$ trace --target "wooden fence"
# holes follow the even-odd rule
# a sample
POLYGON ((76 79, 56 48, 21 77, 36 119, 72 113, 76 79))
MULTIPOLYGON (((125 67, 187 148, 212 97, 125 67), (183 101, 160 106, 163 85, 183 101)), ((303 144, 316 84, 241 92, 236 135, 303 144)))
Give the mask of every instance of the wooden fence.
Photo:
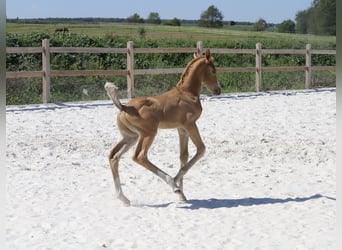
MULTIPOLYGON (((42 41, 42 47, 6 47, 6 53, 42 53, 42 71, 26 71, 6 72, 6 78, 15 78, 42 77, 43 83, 43 93, 42 98, 44 103, 50 102, 50 85, 51 77, 60 76, 93 76, 104 75, 127 76, 127 87, 128 99, 134 96, 134 75, 157 74, 169 74, 182 73, 185 68, 157 69, 134 69, 134 55, 140 53, 191 53, 198 52, 203 53, 204 49, 201 41, 197 42, 196 48, 134 48, 132 41, 127 42, 127 48, 106 48, 84 47, 50 47, 48 38, 42 41), (50 53, 118 53, 127 55, 127 70, 50 70, 50 53)), ((311 72, 315 70, 327 70, 336 71, 336 66, 311 66, 311 55, 316 54, 325 54, 336 55, 336 50, 312 50, 310 44, 306 44, 306 49, 262 49, 261 44, 257 43, 255 49, 239 49, 211 48, 212 54, 255 54, 255 67, 218 67, 216 72, 255 72, 256 76, 255 85, 255 90, 258 92, 262 90, 262 72, 278 72, 305 71, 305 88, 311 88, 311 72), (306 54, 306 66, 301 66, 267 67, 262 67, 261 59, 263 54, 306 54)))

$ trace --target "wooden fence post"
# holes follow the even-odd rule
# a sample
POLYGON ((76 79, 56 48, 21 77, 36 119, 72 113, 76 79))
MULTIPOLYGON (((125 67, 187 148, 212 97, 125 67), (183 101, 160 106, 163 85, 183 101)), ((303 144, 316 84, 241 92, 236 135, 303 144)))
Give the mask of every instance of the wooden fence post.
POLYGON ((256 92, 259 92, 262 88, 262 73, 261 69, 262 63, 261 56, 262 58, 261 45, 262 44, 258 43, 256 45, 256 83, 255 81, 256 92))
POLYGON ((48 39, 44 39, 42 42, 42 66, 43 76, 42 83, 43 91, 42 95, 43 103, 49 103, 50 101, 50 82, 51 78, 50 73, 51 73, 50 64, 50 50, 49 41, 48 39))
POLYGON ((127 68, 128 72, 127 79, 127 97, 130 99, 134 97, 134 56, 133 43, 132 41, 128 41, 127 44, 127 68))
POLYGON ((305 83, 305 87, 306 89, 310 89, 311 87, 311 44, 307 44, 306 47, 306 64, 305 83))
POLYGON ((203 45, 202 41, 198 41, 197 44, 196 48, 197 46, 197 51, 201 56, 204 52, 203 49, 203 45))

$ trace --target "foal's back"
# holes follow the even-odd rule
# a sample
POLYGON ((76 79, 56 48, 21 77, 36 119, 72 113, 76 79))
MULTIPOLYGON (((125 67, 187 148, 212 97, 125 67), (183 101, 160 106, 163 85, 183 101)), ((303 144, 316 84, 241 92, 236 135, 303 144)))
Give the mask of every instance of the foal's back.
POLYGON ((138 126, 141 125, 148 126, 152 129, 163 128, 177 128, 186 126, 187 123, 196 121, 199 117, 202 110, 199 98, 190 94, 180 90, 178 87, 175 87, 161 95, 155 96, 134 98, 126 104, 126 111, 119 114, 120 119, 123 119, 130 123, 138 126))

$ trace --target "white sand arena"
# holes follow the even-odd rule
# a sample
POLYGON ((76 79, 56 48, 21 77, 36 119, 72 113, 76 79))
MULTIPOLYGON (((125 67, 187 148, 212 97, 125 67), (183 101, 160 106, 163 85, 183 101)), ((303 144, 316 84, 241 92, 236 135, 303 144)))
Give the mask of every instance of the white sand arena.
MULTIPOLYGON (((185 203, 178 202, 178 196, 160 179, 131 160, 133 149, 124 155, 119 164, 123 191, 133 204, 127 208, 116 198, 112 177, 107 158, 110 149, 121 138, 115 122, 117 110, 109 101, 18 106, 10 106, 6 108, 7 150, 7 211, 6 238, 8 249, 73 249, 173 249, 336 249, 336 89, 307 90, 272 93, 227 95, 218 97, 202 97, 203 112, 198 125, 207 150, 205 156, 189 171, 184 180, 184 192, 189 200, 185 203)), ((177 173, 179 165, 178 135, 176 130, 160 130, 149 154, 150 160, 166 172, 173 176, 177 173)), ((190 156, 194 154, 195 147, 190 143, 190 156)))

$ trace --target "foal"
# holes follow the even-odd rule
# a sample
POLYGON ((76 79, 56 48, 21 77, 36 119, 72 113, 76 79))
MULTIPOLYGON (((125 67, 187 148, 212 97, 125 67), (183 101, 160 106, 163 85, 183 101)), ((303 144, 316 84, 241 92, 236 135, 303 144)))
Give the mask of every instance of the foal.
POLYGON ((179 194, 179 199, 184 201, 186 198, 183 192, 183 177, 187 172, 203 155, 205 151, 205 146, 200 136, 196 123, 201 114, 202 110, 200 99, 200 95, 202 88, 202 82, 215 95, 221 94, 221 89, 217 81, 216 70, 209 50, 208 48, 203 56, 196 56, 193 60, 189 62, 184 71, 178 84, 172 89, 159 96, 144 97, 134 98, 124 105, 119 100, 116 86, 112 83, 106 82, 105 87, 108 95, 112 100, 114 104, 120 111, 117 117, 117 125, 123 138, 118 144, 114 146, 109 155, 109 160, 115 186, 117 196, 125 205, 129 206, 130 202, 125 196, 122 191, 118 169, 120 157, 137 143, 134 155, 133 160, 158 176, 170 186, 175 193, 179 194), (177 128, 180 140, 180 157, 181 167, 176 176, 173 178, 149 161, 148 156, 148 151, 156 135, 159 128, 164 129, 177 128), (197 149, 196 154, 188 162, 188 142, 189 136, 197 149))

